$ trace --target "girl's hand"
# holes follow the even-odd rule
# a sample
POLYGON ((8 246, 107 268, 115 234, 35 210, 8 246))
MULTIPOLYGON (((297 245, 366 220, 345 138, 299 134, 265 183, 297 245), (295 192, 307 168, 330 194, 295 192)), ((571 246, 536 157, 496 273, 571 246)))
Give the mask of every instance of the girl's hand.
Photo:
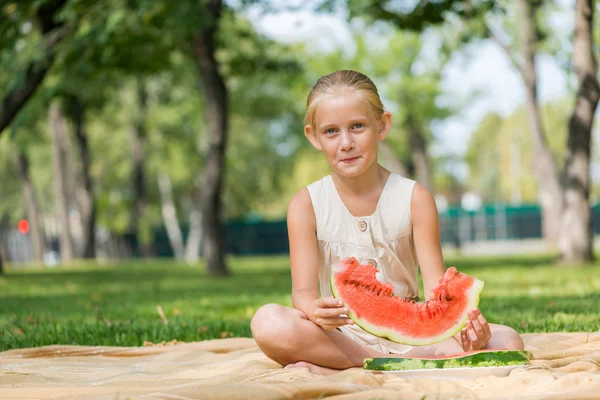
POLYGON ((331 297, 321 298, 317 299, 314 304, 311 321, 320 326, 327 331, 335 329, 340 326, 349 324, 353 324, 353 321, 346 317, 341 317, 340 314, 345 314, 350 310, 343 305, 342 301, 330 296, 331 297))
POLYGON ((480 350, 488 343, 491 338, 491 331, 488 323, 477 307, 469 313, 469 319, 467 320, 466 327, 462 329, 460 335, 463 349, 466 351, 480 350))

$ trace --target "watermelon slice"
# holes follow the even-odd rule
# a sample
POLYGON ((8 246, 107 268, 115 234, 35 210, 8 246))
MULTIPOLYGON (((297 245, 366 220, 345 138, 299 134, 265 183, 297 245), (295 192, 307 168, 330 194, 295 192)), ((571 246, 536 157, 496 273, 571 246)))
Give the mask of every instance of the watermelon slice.
POLYGON ((393 296, 393 287, 391 283, 383 283, 376 279, 377 268, 372 265, 362 265, 352 256, 341 261, 339 265, 333 266, 330 283, 334 297, 342 299, 349 309, 348 316, 361 328, 377 336, 387 338, 395 342, 412 345, 426 345, 443 341, 460 331, 465 325, 470 311, 477 306, 484 282, 457 271, 455 267, 449 267, 433 292, 432 298, 425 302, 418 302, 393 296))
POLYGON ((489 367, 527 366, 532 356, 530 352, 522 350, 492 350, 488 351, 478 351, 456 356, 433 358, 391 358, 386 357, 376 358, 366 358, 363 363, 363 367, 368 370, 391 371, 401 371, 431 369, 468 368, 489 367))

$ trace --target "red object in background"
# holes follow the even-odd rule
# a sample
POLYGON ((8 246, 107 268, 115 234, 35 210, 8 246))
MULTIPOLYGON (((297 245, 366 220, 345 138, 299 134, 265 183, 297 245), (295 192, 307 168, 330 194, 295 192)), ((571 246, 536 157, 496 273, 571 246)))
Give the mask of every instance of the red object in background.
POLYGON ((26 220, 25 219, 21 219, 18 223, 18 229, 21 234, 27 234, 29 231, 29 222, 26 220))

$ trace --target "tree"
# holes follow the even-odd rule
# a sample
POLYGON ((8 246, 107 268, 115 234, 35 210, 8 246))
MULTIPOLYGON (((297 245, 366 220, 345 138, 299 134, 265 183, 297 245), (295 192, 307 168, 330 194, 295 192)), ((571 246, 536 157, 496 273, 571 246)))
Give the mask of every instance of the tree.
MULTIPOLYGON (((479 126, 470 136, 465 159, 469 172, 468 186, 480 193, 485 201, 498 201, 516 204, 538 202, 538 183, 535 173, 536 154, 532 136, 528 132, 527 125, 529 118, 529 111, 523 106, 504 118, 494 113, 490 113, 483 118, 479 126)), ((541 106, 541 117, 545 122, 549 148, 558 165, 564 162, 565 144, 568 136, 567 127, 570 103, 567 99, 560 99, 541 106)))
MULTIPOLYGON (((264 53, 250 54, 258 47, 250 40, 251 47, 239 45, 254 38, 246 31, 236 42, 222 33, 223 15, 236 14, 219 2, 191 2, 169 1, 165 3, 143 0, 112 0, 100 3, 74 1, 66 1, 62 16, 65 26, 69 27, 54 54, 51 78, 45 81, 46 99, 57 99, 74 127, 83 170, 87 169, 94 178, 94 183, 82 177, 79 189, 95 187, 98 204, 98 224, 120 233, 126 230, 131 216, 126 207, 135 202, 134 188, 123 169, 124 123, 127 117, 120 113, 121 120, 115 120, 115 109, 129 108, 129 104, 118 105, 114 98, 117 79, 129 83, 134 75, 150 87, 159 74, 170 69, 172 59, 184 56, 186 64, 194 61, 196 74, 178 87, 201 89, 193 113, 205 112, 205 118, 180 119, 187 127, 175 133, 190 133, 190 124, 196 137, 182 139, 166 131, 156 131, 145 121, 148 137, 165 135, 169 144, 179 141, 186 151, 197 149, 197 158, 186 165, 196 176, 185 183, 183 177, 172 176, 173 190, 185 198, 195 194, 196 207, 177 203, 179 209, 205 209, 203 224, 220 225, 224 216, 243 215, 251 204, 259 203, 259 187, 275 191, 283 173, 281 168, 284 150, 278 155, 277 144, 287 144, 275 132, 287 129, 295 115, 281 111, 285 104, 279 101, 287 86, 279 82, 274 86, 268 73, 249 83, 255 71, 273 71, 285 69, 288 57, 282 51, 274 57, 263 57, 264 53), (245 141, 250 135, 235 136, 236 146, 244 147, 244 155, 268 154, 274 179, 257 179, 243 165, 243 161, 225 157, 230 135, 227 129, 232 123, 244 129, 250 127, 257 139, 245 141), (252 103, 253 112, 260 109, 264 121, 254 122, 249 110, 235 110, 243 96, 245 107, 252 103), (231 171, 231 181, 244 183, 224 186, 223 182, 228 176, 226 168, 231 171), (92 161, 90 155, 101 149, 104 157, 92 161), (110 132, 111 147, 105 145, 107 132, 110 132), (237 96, 236 101, 229 101, 229 91, 237 96), (84 160, 89 160, 89 168, 83 168, 84 160), (228 87, 228 79, 233 82, 233 90, 228 87), (269 140, 261 141, 265 132, 269 140), (84 149, 87 140, 90 149, 84 149), (234 210, 241 203, 244 207, 234 210)), ((155 187, 159 174, 146 178, 148 199, 144 219, 150 224, 157 223, 158 211, 155 187)), ((224 251, 223 233, 212 235, 221 243, 211 246, 218 252, 224 251)), ((30 53, 20 52, 18 57, 29 61, 30 53)), ((211 257, 218 262, 207 260, 207 264, 218 265, 220 257, 211 257)), ((148 157, 159 158, 152 153, 151 143, 148 147, 148 157)), ((263 169, 259 157, 251 161, 263 169)), ((205 236, 217 230, 205 228, 205 236)), ((86 207, 78 205, 83 215, 86 207)), ((7 46, 4 55, 13 50, 7 46)), ((52 0, 36 2, 44 5, 52 0)), ((181 117, 189 117, 186 111, 181 117)), ((6 75, 0 77, 2 84, 6 75)))
POLYGON ((542 230, 549 246, 556 246, 561 228, 560 224, 562 209, 562 190, 559 178, 559 167, 548 146, 538 98, 538 83, 536 69, 536 55, 542 33, 537 22, 539 10, 542 5, 541 1, 518 0, 518 40, 521 57, 517 57, 507 44, 489 27, 487 28, 488 36, 501 47, 518 71, 525 86, 530 132, 534 145, 535 158, 534 169, 538 185, 538 195, 542 210, 542 230))
POLYGON ((67 162, 67 155, 69 151, 66 120, 61 107, 57 102, 51 104, 48 115, 54 153, 54 192, 56 204, 59 213, 60 227, 60 251, 62 264, 70 264, 74 256, 74 249, 70 226, 69 209, 68 183, 67 162))
POLYGON ((3 244, 1 238, 0 241, 0 276, 2 276, 5 274, 4 269, 5 258, 4 257, 3 244))
POLYGON ((16 153, 16 163, 22 183, 23 191, 23 197, 24 201, 27 206, 27 214, 30 227, 29 229, 34 256, 35 261, 39 264, 43 264, 44 242, 39 225, 39 210, 35 194, 35 189, 32 183, 30 172, 30 164, 27 152, 23 149, 19 149, 16 153))
POLYGON ((88 141, 86 118, 86 108, 80 95, 72 95, 67 99, 69 114, 73 123, 76 142, 81 164, 81 172, 83 183, 82 187, 78 187, 76 191, 77 202, 80 209, 82 223, 83 239, 82 254, 83 258, 94 259, 96 255, 96 203, 93 191, 93 182, 90 171, 92 162, 90 147, 88 141))
POLYGON ((593 5, 577 1, 575 9, 575 33, 573 41, 573 67, 578 78, 579 84, 575 108, 569 122, 569 131, 566 160, 561 173, 547 143, 537 99, 537 80, 535 68, 535 54, 537 46, 544 34, 539 28, 537 14, 543 2, 519 0, 519 40, 522 63, 517 63, 506 45, 490 30, 490 36, 499 43, 519 70, 526 88, 531 130, 534 139, 536 159, 535 167, 539 188, 539 196, 543 211, 543 229, 545 236, 554 246, 558 241, 561 262, 579 262, 593 259, 593 236, 591 214, 589 207, 589 171, 591 147, 591 131, 593 116, 598 100, 597 64, 593 51, 593 5))
POLYGON ((215 57, 217 29, 223 6, 221 0, 207 0, 205 12, 209 19, 208 23, 200 28, 193 41, 193 52, 198 68, 206 99, 206 108, 205 115, 209 131, 209 147, 205 166, 204 177, 200 195, 200 205, 202 216, 203 244, 202 248, 208 274, 225 276, 229 274, 225 261, 225 241, 222 220, 222 207, 221 196, 223 181, 229 117, 228 110, 228 96, 226 84, 219 70, 219 66, 215 57))
MULTIPOLYGON (((402 30, 420 32, 431 26, 440 25, 446 21, 449 14, 452 14, 459 18, 472 18, 478 15, 482 15, 488 10, 495 6, 494 2, 484 2, 473 4, 472 0, 455 0, 419 1, 399 6, 394 0, 347 0, 350 17, 366 17, 373 20, 387 21, 392 23, 402 30)), ((333 0, 324 1, 322 9, 331 9, 337 2, 333 0)))
POLYGON ((147 91, 145 86, 145 82, 139 80, 135 82, 136 103, 137 107, 133 123, 130 129, 131 143, 133 166, 132 170, 133 196, 132 228, 137 237, 138 246, 141 257, 150 257, 150 248, 149 244, 150 240, 147 224, 144 223, 144 219, 148 202, 147 196, 145 167, 144 167, 146 155, 147 141, 146 118, 147 120, 147 91))
POLYGON ((564 184, 564 207, 559 244, 561 263, 568 263, 590 261, 594 259, 593 250, 593 226, 589 202, 590 188, 590 171, 591 135, 595 111, 600 97, 600 88, 597 77, 597 61, 594 51, 593 30, 595 2, 591 0, 576 0, 575 9, 575 28, 573 42, 573 67, 578 79, 578 85, 575 105, 569 123, 569 136, 567 146, 567 155, 563 174, 564 184))
POLYGON ((2 10, 5 14, 0 23, 0 36, 7 47, 16 43, 20 30, 20 26, 32 13, 34 21, 39 25, 41 33, 45 36, 45 42, 42 47, 42 55, 29 62, 24 69, 25 75, 22 80, 14 79, 5 94, 3 94, 0 110, 0 136, 4 132, 18 112, 29 100, 41 84, 50 68, 55 57, 56 50, 60 41, 65 34, 59 30, 65 27, 64 23, 57 19, 68 0, 49 0, 43 2, 23 1, 10 4, 2 10))

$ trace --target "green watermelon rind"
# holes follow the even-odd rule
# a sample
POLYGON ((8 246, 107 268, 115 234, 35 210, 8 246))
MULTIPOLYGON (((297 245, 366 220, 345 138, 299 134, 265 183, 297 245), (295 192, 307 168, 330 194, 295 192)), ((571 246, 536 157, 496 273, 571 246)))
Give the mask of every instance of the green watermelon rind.
MULTIPOLYGON (((385 338, 397 343, 419 346, 429 345, 443 341, 457 334, 466 324, 468 317, 468 313, 479 304, 480 296, 484 286, 484 282, 474 277, 474 282, 467 292, 467 296, 469 300, 461 317, 452 328, 450 328, 440 335, 433 337, 419 338, 407 336, 386 328, 375 326, 357 316, 353 310, 349 310, 347 316, 357 325, 366 331, 379 337, 385 338)), ((341 298, 335 286, 335 273, 332 268, 330 279, 330 285, 332 293, 335 298, 341 298)))
POLYGON ((387 357, 377 358, 366 358, 363 362, 363 368, 367 370, 388 371, 398 371, 432 369, 470 368, 489 367, 528 366, 533 354, 524 350, 495 350, 493 351, 486 351, 450 358, 391 358, 387 357))

